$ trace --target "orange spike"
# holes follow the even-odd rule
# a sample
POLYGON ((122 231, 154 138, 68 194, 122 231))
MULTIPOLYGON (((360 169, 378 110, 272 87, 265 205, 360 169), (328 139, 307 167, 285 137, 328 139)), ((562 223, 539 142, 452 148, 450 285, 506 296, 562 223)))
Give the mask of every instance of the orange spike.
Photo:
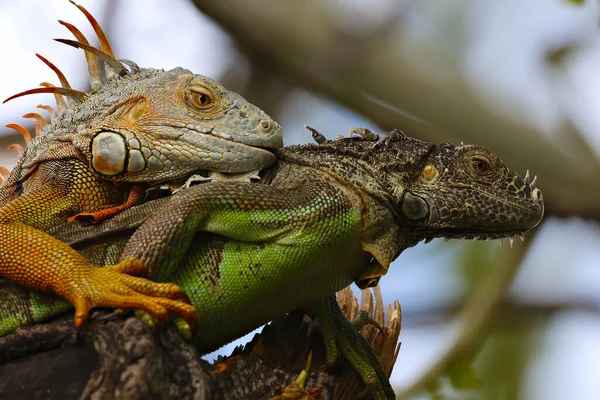
POLYGON ((15 144, 12 144, 7 147, 8 150, 13 151, 13 150, 17 151, 18 155, 20 156, 23 154, 24 150, 23 146, 20 144, 15 144))
POLYGON ((0 166, 0 184, 2 184, 8 178, 9 174, 10 173, 8 169, 2 166, 0 166))
POLYGON ((6 127, 13 129, 19 132, 23 137, 26 144, 27 145, 31 142, 32 138, 28 130, 26 129, 22 126, 18 124, 12 123, 8 123, 10 124, 6 124, 6 127))
MULTIPOLYGON (((67 106, 65 101, 62 95, 55 93, 54 94, 55 100, 57 104, 58 113, 59 115, 63 113, 66 110, 67 106)), ((40 86, 47 87, 47 88, 56 87, 50 83, 46 82, 42 82, 41 84, 40 82, 40 86)))
MULTIPOLYGON (((88 67, 88 72, 91 86, 93 90, 99 88, 103 84, 101 69, 98 60, 93 53, 85 51, 85 56, 88 67)), ((64 21, 60 20, 58 22, 62 25, 66 27, 75 37, 79 42, 84 44, 89 45, 89 43, 85 36, 73 25, 64 21)))
POLYGON ((24 115, 23 114, 23 118, 34 118, 35 133, 37 137, 45 127, 47 124, 47 122, 40 114, 36 113, 28 113, 24 115))
MULTIPOLYGON (((116 59, 111 46, 99 23, 83 6, 76 4, 73 0, 69 0, 72 4, 76 6, 86 17, 90 23, 93 28, 96 35, 98 39, 102 50, 113 59, 117 60, 116 59)), ((105 69, 107 80, 111 79, 116 76, 116 71, 114 70, 108 65, 110 67, 105 69)))
POLYGON ((73 89, 69 89, 61 87, 44 87, 42 88, 37 88, 24 91, 16 94, 10 97, 3 101, 3 104, 13 99, 27 95, 33 94, 46 93, 50 93, 59 94, 70 97, 76 100, 82 99, 85 95, 85 93, 73 89))
POLYGON ((88 51, 89 52, 100 58, 110 66, 120 76, 124 75, 128 72, 124 65, 103 51, 92 46, 86 43, 65 39, 52 39, 58 42, 62 43, 78 48, 85 50, 87 55, 88 51))
POLYGON ((68 89, 71 89, 71 86, 63 73, 51 62, 44 57, 37 53, 36 52, 36 56, 55 72, 60 81, 62 86, 68 89))
POLYGON ((54 120, 55 117, 56 119, 57 114, 56 110, 52 107, 48 105, 43 105, 39 104, 38 106, 37 104, 37 108, 46 110, 49 113, 50 121, 54 120))
POLYGON ((116 58, 112 50, 112 48, 108 40, 101 27, 95 18, 82 6, 77 4, 73 1, 69 0, 70 2, 83 12, 93 28, 100 43, 102 50, 115 60, 116 58))

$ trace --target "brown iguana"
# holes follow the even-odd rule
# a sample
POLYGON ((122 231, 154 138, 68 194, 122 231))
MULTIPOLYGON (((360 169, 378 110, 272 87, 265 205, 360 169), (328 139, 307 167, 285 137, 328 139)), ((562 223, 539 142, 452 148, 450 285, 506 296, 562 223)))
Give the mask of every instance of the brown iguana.
POLYGON ((49 228, 68 220, 83 218, 98 222, 142 202, 146 189, 166 182, 170 184, 182 183, 193 173, 204 170, 232 173, 249 173, 271 165, 276 158, 269 150, 283 145, 283 132, 280 126, 266 114, 237 94, 227 90, 214 80, 181 68, 165 71, 139 67, 130 61, 116 59, 102 29, 84 7, 74 4, 83 12, 93 27, 102 49, 92 47, 79 30, 69 23, 58 21, 73 33, 77 41, 61 39, 57 40, 85 51, 92 90, 86 93, 73 89, 59 69, 43 57, 38 55, 59 77, 62 88, 43 82, 43 87, 22 92, 5 100, 36 93, 54 93, 58 110, 45 106, 52 118, 48 124, 38 113, 24 115, 35 118, 39 133, 32 141, 26 130, 14 124, 8 124, 23 133, 28 144, 17 164, 0 188, 0 276, 36 290, 54 292, 68 299, 76 308, 76 326, 82 325, 90 308, 97 306, 142 308, 164 321, 168 310, 180 314, 190 321, 196 318, 194 307, 176 300, 186 295, 173 284, 158 284, 129 275, 142 271, 142 263, 131 258, 109 268, 94 268, 80 255, 68 246, 43 232, 49 228), (105 81, 98 58, 104 62, 105 81), (63 96, 74 99, 67 107, 63 96))
MULTIPOLYGON (((542 194, 528 174, 522 178, 503 164, 496 155, 480 146, 425 142, 407 137, 398 131, 378 137, 368 130, 358 130, 363 136, 329 142, 319 139, 320 145, 293 146, 276 151, 278 162, 264 171, 260 183, 212 182, 191 187, 170 197, 153 201, 125 211, 100 225, 88 227, 62 226, 53 230, 53 234, 81 250, 96 263, 108 263, 132 257, 142 260, 151 280, 176 283, 199 311, 193 342, 201 352, 209 352, 286 312, 300 308, 315 316, 325 339, 328 363, 334 362, 339 351, 345 356, 367 384, 375 384, 377 398, 394 398, 387 379, 364 341, 342 316, 332 295, 354 281, 361 287, 374 285, 404 249, 437 237, 476 239, 511 238, 536 226, 544 215, 542 194)), ((0 310, 0 327, 17 322, 15 310, 21 310, 20 317, 32 313, 32 303, 41 310, 34 314, 50 316, 45 302, 38 299, 23 301, 8 287, 2 296, 13 301, 12 312, 0 310)))

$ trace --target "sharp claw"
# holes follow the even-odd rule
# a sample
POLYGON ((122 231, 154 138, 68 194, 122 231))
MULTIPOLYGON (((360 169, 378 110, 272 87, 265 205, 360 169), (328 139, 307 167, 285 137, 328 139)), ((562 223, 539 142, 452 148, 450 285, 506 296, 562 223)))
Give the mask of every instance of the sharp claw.
POLYGON ((514 243, 514 239, 513 237, 509 237, 508 239, 510 244, 511 249, 512 248, 514 243))
POLYGON ((523 234, 519 234, 519 238, 520 238, 523 243, 525 239, 523 234))
POLYGON ((463 240, 464 239, 460 238, 458 243, 460 244, 463 240))
POLYGON ((527 170, 524 178, 523 179, 526 184, 529 184, 530 178, 530 174, 529 170, 527 170))
POLYGON ((503 238, 501 238, 499 244, 500 247, 502 247, 503 243, 503 238))

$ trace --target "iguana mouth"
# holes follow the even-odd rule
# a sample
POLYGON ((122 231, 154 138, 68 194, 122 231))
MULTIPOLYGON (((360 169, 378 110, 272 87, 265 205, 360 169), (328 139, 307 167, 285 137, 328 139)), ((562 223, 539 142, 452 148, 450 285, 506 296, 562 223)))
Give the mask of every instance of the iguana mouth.
POLYGON ((455 239, 460 241, 467 240, 478 241, 484 240, 486 241, 499 239, 501 240, 500 245, 502 245, 502 239, 508 239, 512 248, 512 246, 515 238, 517 237, 523 241, 524 241, 524 233, 528 231, 530 228, 522 230, 515 230, 495 232, 486 232, 482 231, 474 233, 473 231, 469 231, 457 229, 441 231, 437 234, 431 235, 426 235, 423 240, 427 243, 436 238, 455 239))
POLYGON ((280 135, 274 134, 266 138, 262 138, 246 136, 242 135, 238 132, 236 132, 235 136, 230 134, 220 134, 213 129, 209 132, 203 134, 214 136, 213 137, 235 143, 246 145, 246 146, 266 150, 272 150, 280 148, 284 145, 280 135))

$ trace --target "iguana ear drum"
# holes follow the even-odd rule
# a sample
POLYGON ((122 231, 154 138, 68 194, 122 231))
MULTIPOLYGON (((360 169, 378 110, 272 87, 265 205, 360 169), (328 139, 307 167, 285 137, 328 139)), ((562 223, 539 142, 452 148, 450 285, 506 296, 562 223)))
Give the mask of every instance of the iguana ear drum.
POLYGON ((402 201, 402 211, 406 217, 412 220, 417 220, 425 218, 429 213, 429 208, 427 202, 423 199, 415 195, 408 191, 405 191, 402 201))
POLYGON ((92 168, 98 173, 109 176, 114 176, 125 172, 125 166, 127 165, 128 153, 127 145, 123 136, 114 132, 104 131, 98 133, 93 137, 91 142, 92 168))

